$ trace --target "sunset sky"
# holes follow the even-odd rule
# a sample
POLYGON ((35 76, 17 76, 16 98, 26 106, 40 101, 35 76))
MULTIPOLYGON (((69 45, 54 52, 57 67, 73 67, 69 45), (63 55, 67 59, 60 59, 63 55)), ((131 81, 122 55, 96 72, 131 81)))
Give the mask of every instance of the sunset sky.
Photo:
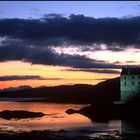
POLYGON ((125 65, 140 66, 140 1, 101 2, 103 1, 95 2, 92 1, 88 2, 73 2, 75 1, 67 2, 54 2, 56 1, 48 2, 42 1, 34 2, 23 1, 7 2, 1 1, 0 4, 0 89, 11 87, 15 87, 28 85, 33 87, 44 86, 50 86, 70 84, 96 84, 107 79, 117 77, 120 75, 121 67, 125 65))

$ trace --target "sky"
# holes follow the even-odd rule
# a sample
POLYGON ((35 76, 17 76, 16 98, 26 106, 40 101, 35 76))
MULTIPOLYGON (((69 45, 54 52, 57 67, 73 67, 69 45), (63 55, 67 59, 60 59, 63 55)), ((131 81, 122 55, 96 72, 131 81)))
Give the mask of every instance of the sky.
POLYGON ((137 16, 140 14, 140 2, 138 1, 119 1, 121 2, 115 1, 117 2, 109 1, 94 1, 96 2, 91 1, 85 2, 87 1, 81 1, 76 2, 72 1, 64 2, 66 1, 46 1, 48 2, 38 1, 35 2, 31 1, 19 1, 21 2, 15 1, 9 1, 3 2, 1 0, 0 7, 0 17, 3 18, 31 18, 29 17, 35 18, 39 18, 45 14, 54 13, 65 14, 63 15, 68 16, 71 14, 84 14, 85 16, 89 16, 97 18, 102 17, 117 17, 121 18, 121 17, 134 15, 137 16))
POLYGON ((25 1, 1 1, 0 4, 0 79, 0 89, 12 87, 25 86, 30 86, 34 87, 43 86, 51 86, 71 84, 96 84, 102 81, 120 76, 121 67, 127 65, 134 66, 140 66, 140 60, 139 58, 140 54, 140 2, 138 1, 97 1, 81 1, 76 2, 72 1, 56 1, 29 1, 31 2, 25 1))

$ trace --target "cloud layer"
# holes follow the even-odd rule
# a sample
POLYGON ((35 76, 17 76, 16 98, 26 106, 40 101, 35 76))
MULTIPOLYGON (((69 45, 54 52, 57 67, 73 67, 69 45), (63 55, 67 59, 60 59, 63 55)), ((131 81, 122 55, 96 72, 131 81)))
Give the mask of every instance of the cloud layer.
POLYGON ((1 61, 20 60, 25 62, 29 62, 33 64, 39 64, 50 65, 67 66, 75 68, 120 68, 120 66, 113 64, 106 63, 105 61, 101 61, 93 59, 91 59, 83 55, 79 55, 73 54, 75 55, 63 54, 59 54, 55 52, 50 48, 34 46, 30 46, 25 44, 25 43, 15 41, 11 40, 13 41, 9 41, 9 44, 6 43, 4 46, 4 44, 0 46, 0 61, 1 61))
MULTIPOLYGON (((92 17, 87 17, 83 15, 75 15, 73 14, 68 17, 64 17, 63 15, 53 14, 44 15, 44 17, 39 19, 0 19, 0 62, 8 61, 13 60, 17 60, 31 63, 32 64, 36 64, 66 66, 74 68, 78 68, 83 69, 82 71, 94 72, 103 73, 118 73, 118 71, 106 70, 92 70, 88 68, 109 69, 118 69, 122 67, 118 64, 112 64, 105 61, 101 61, 94 59, 92 59, 87 56, 75 54, 72 55, 63 53, 59 54, 55 52, 52 48, 56 46, 62 47, 72 45, 79 45, 79 49, 82 51, 88 50, 93 51, 98 50, 102 50, 101 44, 105 44, 106 49, 113 51, 121 51, 131 46, 131 47, 140 48, 140 17, 122 18, 124 19, 112 18, 102 18, 96 19, 92 17), (85 48, 86 44, 90 47, 85 48)), ((40 77, 19 77, 19 79, 24 79, 34 78, 36 79, 40 77)), ((15 79, 12 76, 11 79, 15 79)))
POLYGON ((83 15, 75 15, 73 14, 68 17, 64 17, 63 15, 55 14, 49 14, 40 19, 1 19, 0 22, 0 36, 8 36, 13 38, 17 38, 31 40, 33 41, 45 39, 47 44, 52 45, 58 45, 62 44, 66 41, 68 43, 88 44, 97 43, 114 44, 123 45, 124 47, 127 45, 134 45, 139 46, 140 40, 140 17, 134 17, 121 19, 115 18, 102 18, 96 19, 92 17, 87 17, 83 15))
POLYGON ((0 76, 0 81, 7 81, 20 80, 45 80, 45 78, 39 77, 41 76, 31 75, 27 75, 21 76, 17 75, 13 75, 11 76, 0 76))
POLYGON ((20 80, 63 80, 60 78, 46 78, 36 75, 12 75, 10 76, 0 76, 0 81, 7 81, 20 80))
POLYGON ((116 70, 106 69, 96 69, 98 68, 94 69, 88 68, 87 69, 83 68, 85 69, 81 68, 79 69, 66 69, 66 71, 77 71, 90 72, 100 73, 113 74, 120 74, 120 71, 116 70))

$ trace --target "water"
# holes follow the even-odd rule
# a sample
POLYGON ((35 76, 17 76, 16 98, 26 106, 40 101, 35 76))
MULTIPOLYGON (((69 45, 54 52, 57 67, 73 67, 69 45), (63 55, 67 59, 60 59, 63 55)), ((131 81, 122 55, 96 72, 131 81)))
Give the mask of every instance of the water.
POLYGON ((115 130, 120 131, 121 129, 121 125, 120 121, 111 121, 108 123, 97 123, 92 121, 88 118, 82 115, 78 114, 74 114, 68 115, 65 111, 70 108, 77 109, 77 110, 86 106, 88 105, 78 104, 59 104, 53 103, 33 102, 0 102, 0 109, 1 111, 6 110, 24 110, 36 112, 42 112, 48 115, 38 118, 26 119, 17 119, 7 120, 0 118, 0 129, 3 130, 21 131, 41 130, 53 130, 51 131, 58 130, 70 130, 72 135, 72 132, 75 136, 77 132, 81 132, 81 136, 82 135, 86 133, 92 137, 93 137, 99 133, 91 133, 94 132, 100 132, 100 134, 103 134, 107 132, 111 132, 115 130))

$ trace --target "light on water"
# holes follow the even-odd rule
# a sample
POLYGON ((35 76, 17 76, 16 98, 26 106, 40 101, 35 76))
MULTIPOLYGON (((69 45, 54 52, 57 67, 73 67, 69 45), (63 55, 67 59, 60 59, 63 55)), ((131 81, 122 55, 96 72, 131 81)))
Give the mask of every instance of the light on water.
MULTIPOLYGON (((70 130, 70 135, 87 135, 91 137, 94 137, 99 131, 101 136, 104 131, 107 135, 107 133, 115 130, 120 131, 120 125, 120 121, 112 121, 109 123, 99 123, 91 121, 90 119, 78 113, 69 115, 70 114, 65 113, 66 110, 72 108, 78 110, 88 105, 78 104, 61 104, 51 103, 31 102, 0 102, 0 106, 1 110, 25 110, 35 112, 42 112, 47 115, 41 117, 35 118, 21 119, 17 119, 7 120, 0 118, 0 129, 3 130, 21 131, 43 130, 49 130, 53 131, 60 130, 70 130), (95 132, 97 133, 92 133, 95 132)), ((65 133, 61 135, 66 135, 65 133)))
POLYGON ((8 120, 0 119, 1 128, 10 129, 15 130, 13 131, 25 130, 23 131, 38 130, 50 130, 62 129, 66 129, 76 127, 82 127, 89 126, 91 123, 89 119, 84 116, 77 114, 69 115, 65 113, 66 110, 70 108, 79 109, 85 106, 85 105, 64 104, 44 103, 26 102, 1 102, 0 105, 1 110, 24 110, 36 112, 42 112, 46 114, 45 116, 37 118, 27 119, 16 119, 8 120))

